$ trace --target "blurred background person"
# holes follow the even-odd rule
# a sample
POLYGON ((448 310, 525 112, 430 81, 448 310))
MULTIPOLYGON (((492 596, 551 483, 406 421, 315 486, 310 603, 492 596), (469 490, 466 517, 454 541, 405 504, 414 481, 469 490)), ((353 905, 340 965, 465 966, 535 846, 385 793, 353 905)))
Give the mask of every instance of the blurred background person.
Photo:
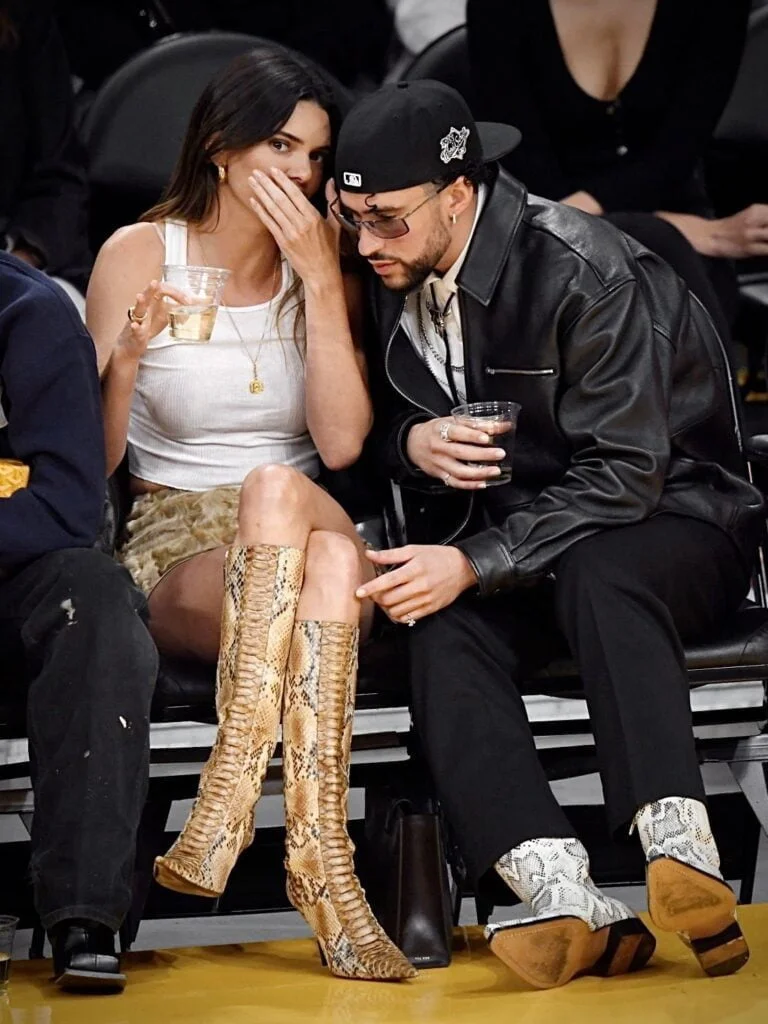
POLYGON ((15 256, 57 278, 81 311, 91 260, 87 239, 87 210, 88 194, 83 153, 73 127, 73 100, 70 74, 64 49, 49 2, 26 3, 21 0, 0 0, 0 134, 3 158, 0 162, 0 245, 15 256))

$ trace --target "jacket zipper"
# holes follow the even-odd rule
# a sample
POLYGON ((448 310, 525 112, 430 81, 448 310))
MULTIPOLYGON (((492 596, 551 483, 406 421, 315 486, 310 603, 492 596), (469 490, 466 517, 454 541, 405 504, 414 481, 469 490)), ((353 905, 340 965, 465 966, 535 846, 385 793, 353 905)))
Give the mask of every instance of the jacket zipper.
POLYGON ((553 376, 556 372, 554 368, 520 369, 485 367, 485 373, 490 376, 501 375, 538 376, 553 376))
MULTIPOLYGON (((414 405, 434 418, 439 418, 437 413, 405 394, 395 383, 389 371, 389 357, 392 343, 397 332, 405 305, 403 302, 387 342, 385 353, 385 373, 390 384, 397 393, 407 402, 414 405)), ((465 517, 456 530, 441 542, 443 545, 450 543, 462 531, 469 521, 474 504, 474 494, 468 492, 469 502, 465 517)))

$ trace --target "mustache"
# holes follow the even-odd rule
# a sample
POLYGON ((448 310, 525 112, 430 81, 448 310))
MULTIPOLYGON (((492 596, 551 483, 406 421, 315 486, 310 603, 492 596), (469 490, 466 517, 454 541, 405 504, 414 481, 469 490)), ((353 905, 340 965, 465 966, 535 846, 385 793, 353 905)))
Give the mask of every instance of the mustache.
POLYGON ((375 253, 365 258, 370 262, 379 262, 390 261, 399 263, 403 262, 398 258, 387 254, 379 253, 375 253))

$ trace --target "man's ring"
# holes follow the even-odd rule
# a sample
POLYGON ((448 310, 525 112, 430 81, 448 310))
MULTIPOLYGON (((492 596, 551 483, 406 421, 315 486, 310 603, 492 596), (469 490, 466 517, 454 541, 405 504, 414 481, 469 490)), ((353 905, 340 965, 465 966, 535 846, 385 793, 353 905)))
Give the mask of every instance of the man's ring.
POLYGON ((445 422, 441 424, 439 432, 441 437, 442 441, 447 442, 451 440, 449 436, 450 424, 451 423, 445 422))
POLYGON ((405 617, 405 624, 410 628, 415 626, 416 621, 411 613, 405 617))
POLYGON ((443 476, 442 478, 445 485, 449 485, 449 482, 451 478, 451 474, 446 472, 443 476))
POLYGON ((130 306, 128 310, 128 318, 131 323, 135 323, 139 324, 143 323, 146 319, 148 315, 148 311, 145 311, 144 315, 138 316, 135 313, 135 306, 130 306))

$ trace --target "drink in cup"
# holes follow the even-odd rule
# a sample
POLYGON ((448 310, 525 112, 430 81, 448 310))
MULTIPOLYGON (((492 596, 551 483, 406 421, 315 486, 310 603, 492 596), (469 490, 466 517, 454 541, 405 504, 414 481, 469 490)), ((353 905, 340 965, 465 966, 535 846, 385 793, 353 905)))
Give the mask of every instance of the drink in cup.
POLYGON ((468 462, 469 466, 486 467, 497 465, 501 471, 500 475, 486 480, 487 487, 508 483, 511 478, 518 415, 522 406, 514 402, 492 401, 464 404, 451 410, 455 422, 484 432, 490 436, 492 446, 504 450, 505 456, 499 461, 468 462))
POLYGON ((11 959, 14 939, 18 922, 18 918, 11 916, 0 916, 0 993, 6 986, 10 975, 11 959))
POLYGON ((188 303, 168 303, 170 335, 177 340, 200 342, 208 342, 211 338, 224 286, 230 272, 222 268, 194 266, 164 265, 163 270, 163 281, 187 296, 188 303))

